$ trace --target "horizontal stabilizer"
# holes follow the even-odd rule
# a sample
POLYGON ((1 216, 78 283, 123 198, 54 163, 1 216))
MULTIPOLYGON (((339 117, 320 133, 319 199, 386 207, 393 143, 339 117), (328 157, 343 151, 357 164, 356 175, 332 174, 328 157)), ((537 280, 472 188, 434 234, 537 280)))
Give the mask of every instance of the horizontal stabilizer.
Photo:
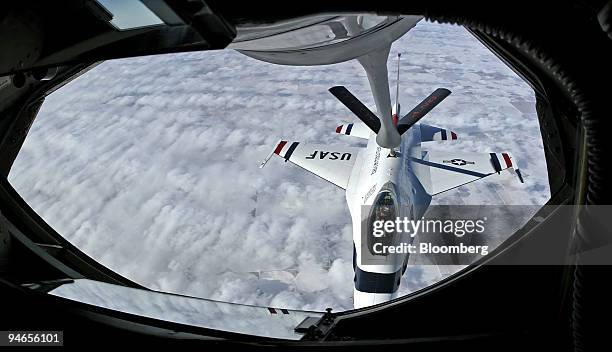
POLYGON ((421 142, 437 141, 458 140, 458 134, 451 130, 425 124, 419 124, 421 135, 421 142))
POLYGON ((360 122, 347 124, 337 126, 335 132, 339 134, 348 135, 360 138, 367 139, 369 138, 372 131, 366 126, 363 122, 359 121, 360 122))

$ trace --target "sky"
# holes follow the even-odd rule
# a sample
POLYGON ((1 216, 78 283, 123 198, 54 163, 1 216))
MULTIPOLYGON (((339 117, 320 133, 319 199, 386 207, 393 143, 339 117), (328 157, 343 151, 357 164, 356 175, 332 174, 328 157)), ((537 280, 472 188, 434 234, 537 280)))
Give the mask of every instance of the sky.
MULTIPOLYGON (((344 191, 288 162, 273 158, 263 170, 257 167, 281 138, 309 143, 350 146, 362 145, 360 139, 334 134, 336 126, 356 120, 327 90, 333 85, 345 85, 368 106, 374 107, 365 73, 356 61, 317 67, 290 67, 261 62, 230 50, 160 55, 104 62, 47 97, 9 174, 9 181, 35 211, 70 242, 109 268, 151 289, 240 303, 310 310, 352 309, 352 231, 344 191)), ((428 143, 433 150, 512 151, 526 182, 520 185, 511 174, 502 173, 434 197, 433 204, 544 204, 550 195, 533 90, 462 27, 422 22, 393 44, 390 57, 402 52, 400 101, 405 112, 438 87, 445 87, 454 92, 421 121, 456 131, 461 141, 428 143)), ((410 265, 401 283, 402 294, 418 290, 461 268, 410 265)), ((395 86, 396 61, 389 61, 390 83, 395 86)))

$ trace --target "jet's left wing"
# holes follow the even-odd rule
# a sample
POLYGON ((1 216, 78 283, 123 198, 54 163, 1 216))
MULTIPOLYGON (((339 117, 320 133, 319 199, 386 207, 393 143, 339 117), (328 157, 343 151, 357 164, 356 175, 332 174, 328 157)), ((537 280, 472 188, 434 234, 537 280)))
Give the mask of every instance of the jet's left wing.
POLYGON ((274 149, 260 166, 263 168, 272 155, 276 155, 282 158, 286 161, 289 161, 346 190, 353 166, 358 154, 362 148, 344 147, 310 144, 306 144, 292 141, 280 140, 276 145, 274 149))
POLYGON ((481 153, 459 152, 448 152, 426 151, 421 159, 415 158, 411 158, 412 163, 416 175, 429 195, 435 195, 460 186, 502 171, 506 169, 513 169, 521 182, 523 182, 522 176, 519 170, 515 160, 510 153, 481 153))

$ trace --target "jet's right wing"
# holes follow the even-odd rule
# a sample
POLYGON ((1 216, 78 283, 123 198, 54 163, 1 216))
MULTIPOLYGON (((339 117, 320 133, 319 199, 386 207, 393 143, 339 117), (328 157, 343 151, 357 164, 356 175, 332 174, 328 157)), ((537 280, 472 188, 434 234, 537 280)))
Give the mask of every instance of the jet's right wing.
POLYGON ((281 140, 276 144, 275 148, 260 166, 263 167, 274 154, 301 167, 330 182, 344 189, 347 187, 354 163, 358 154, 362 148, 342 147, 323 145, 307 144, 283 140, 281 140))
POLYGON ((523 182, 522 176, 515 161, 510 153, 482 153, 460 152, 447 152, 427 151, 422 159, 411 158, 412 163, 415 174, 429 195, 433 195, 441 193, 499 172, 506 169, 513 169, 521 182, 523 182))

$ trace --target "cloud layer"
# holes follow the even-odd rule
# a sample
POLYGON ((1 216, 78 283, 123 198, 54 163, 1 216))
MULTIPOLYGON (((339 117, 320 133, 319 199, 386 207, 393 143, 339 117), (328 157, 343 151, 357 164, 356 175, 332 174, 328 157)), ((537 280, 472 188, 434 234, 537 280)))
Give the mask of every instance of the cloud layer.
MULTIPOLYGON (((105 62, 50 96, 44 104, 13 167, 9 179, 26 201, 54 228, 90 256, 123 275, 153 289, 235 302, 300 309, 352 309, 352 237, 350 221, 343 191, 292 165, 273 158, 264 170, 257 167, 280 137, 314 143, 358 146, 360 141, 333 133, 336 125, 354 121, 350 113, 326 91, 330 86, 344 84, 369 106, 374 106, 363 69, 355 62, 319 67, 285 67, 260 62, 233 51, 215 51, 136 58, 105 62)), ((474 151, 511 151, 518 160, 527 184, 519 185, 513 176, 502 174, 438 196, 434 204, 543 204, 549 197, 546 169, 532 90, 463 28, 422 22, 393 45, 391 57, 402 52, 400 100, 406 110, 438 87, 447 87, 454 93, 428 115, 424 122, 456 130, 463 141, 454 143, 435 143, 431 148, 457 148, 474 151)), ((446 273, 435 267, 410 267, 402 282, 402 292, 411 292, 437 280, 446 273)), ((393 78, 395 65, 389 65, 393 78)))

